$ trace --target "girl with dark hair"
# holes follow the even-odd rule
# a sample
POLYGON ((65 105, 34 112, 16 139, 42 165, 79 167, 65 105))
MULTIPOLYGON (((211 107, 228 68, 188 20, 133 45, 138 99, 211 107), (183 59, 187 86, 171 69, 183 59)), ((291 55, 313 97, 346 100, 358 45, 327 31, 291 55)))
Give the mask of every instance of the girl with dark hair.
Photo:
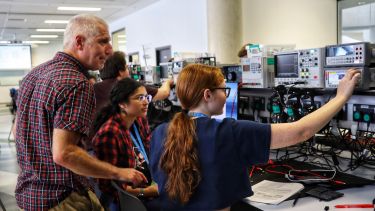
POLYGON ((351 69, 341 81, 338 88, 336 97, 314 112, 295 122, 279 124, 265 124, 249 121, 226 118, 222 121, 211 119, 211 115, 218 115, 222 113, 223 107, 231 89, 225 86, 224 76, 219 68, 196 64, 185 66, 179 75, 176 88, 177 94, 182 106, 182 112, 176 114, 169 124, 165 123, 156 128, 153 133, 151 143, 150 166, 151 173, 159 188, 159 199, 163 210, 230 210, 231 205, 253 194, 249 181, 247 168, 255 164, 266 163, 269 158, 269 150, 293 145, 307 140, 322 128, 342 107, 351 95, 359 77, 359 71, 351 69))
MULTIPOLYGON (((150 131, 147 122, 146 117, 148 105, 151 101, 151 95, 148 95, 145 88, 141 83, 129 78, 125 78, 117 82, 114 86, 110 94, 110 104, 103 108, 98 114, 94 123, 95 130, 98 131, 95 135, 92 141, 95 155, 98 159, 108 162, 118 167, 135 168, 140 171, 151 181, 148 165, 150 131)), ((99 188, 101 192, 100 200, 103 206, 114 210, 118 210, 118 200, 115 189, 111 185, 110 180, 98 179, 99 188)), ((144 188, 136 188, 134 189, 126 184, 120 184, 126 191, 144 200, 147 207, 148 198, 150 198, 158 196, 157 185, 153 185, 147 184, 148 186, 144 188)))

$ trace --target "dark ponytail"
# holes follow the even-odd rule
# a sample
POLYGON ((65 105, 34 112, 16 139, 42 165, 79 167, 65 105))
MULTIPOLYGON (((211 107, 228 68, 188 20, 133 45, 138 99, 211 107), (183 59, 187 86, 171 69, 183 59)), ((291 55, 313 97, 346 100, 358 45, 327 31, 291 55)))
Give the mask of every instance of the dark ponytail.
POLYGON ((130 78, 126 78, 116 82, 116 83, 112 89, 110 95, 110 103, 100 110, 95 118, 93 125, 94 126, 94 130, 97 132, 104 123, 112 116, 116 114, 121 112, 119 105, 119 103, 125 102, 125 103, 129 102, 129 97, 140 87, 144 85, 130 78))

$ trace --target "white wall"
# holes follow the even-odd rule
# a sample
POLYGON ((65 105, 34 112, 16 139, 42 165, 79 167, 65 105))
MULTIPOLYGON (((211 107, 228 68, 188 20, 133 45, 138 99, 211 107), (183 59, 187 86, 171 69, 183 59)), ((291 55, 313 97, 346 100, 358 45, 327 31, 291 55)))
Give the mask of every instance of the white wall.
POLYGON ((44 44, 39 44, 38 47, 32 47, 32 67, 35 67, 53 58, 58 51, 62 51, 63 47, 62 40, 60 41, 53 41, 48 44, 42 45, 44 44))
POLYGON ((337 43, 337 0, 242 0, 243 28, 243 43, 278 44, 296 44, 296 48, 300 49, 314 47, 324 47, 325 45, 337 43))
POLYGON ((144 65, 142 45, 146 47, 146 52, 151 58, 146 60, 148 65, 156 65, 155 52, 155 48, 171 45, 172 54, 175 52, 208 52, 207 31, 207 4, 206 0, 161 0, 143 9, 121 19, 109 24, 111 33, 122 28, 126 28, 127 49, 126 53, 139 52, 141 64, 144 65))
POLYGON ((237 53, 243 44, 242 43, 242 29, 241 0, 207 0, 208 12, 207 11, 208 21, 208 47, 210 52, 216 56, 216 60, 223 64, 229 64, 238 63, 237 53))

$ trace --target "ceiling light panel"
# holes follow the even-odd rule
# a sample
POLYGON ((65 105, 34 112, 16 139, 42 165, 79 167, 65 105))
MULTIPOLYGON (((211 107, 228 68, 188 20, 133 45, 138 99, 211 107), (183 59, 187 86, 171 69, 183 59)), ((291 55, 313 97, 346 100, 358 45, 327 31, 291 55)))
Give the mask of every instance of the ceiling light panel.
POLYGON ((41 32, 63 32, 66 30, 64 29, 36 29, 36 31, 41 32))
POLYGON ((68 11, 101 11, 101 8, 87 7, 58 7, 57 10, 68 11))
POLYGON ((31 38, 57 38, 60 36, 56 35, 30 35, 31 38))
POLYGON ((49 44, 49 41, 41 41, 38 40, 34 41, 22 41, 23 44, 49 44))
POLYGON ((44 23, 53 24, 66 24, 70 21, 66 20, 45 20, 44 23))
POLYGON ((11 21, 16 21, 25 22, 28 20, 25 18, 9 18, 6 20, 11 21))

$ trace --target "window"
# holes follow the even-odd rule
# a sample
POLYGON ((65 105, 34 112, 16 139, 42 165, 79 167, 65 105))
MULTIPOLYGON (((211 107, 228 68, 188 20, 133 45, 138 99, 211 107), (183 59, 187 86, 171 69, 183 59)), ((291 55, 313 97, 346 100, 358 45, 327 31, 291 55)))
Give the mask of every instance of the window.
POLYGON ((375 0, 342 0, 338 2, 338 37, 339 43, 348 43, 364 41, 369 42, 375 43, 375 0))
POLYGON ((115 51, 119 51, 126 52, 126 33, 125 29, 121 29, 117 31, 112 33, 112 42, 113 50, 115 51))

